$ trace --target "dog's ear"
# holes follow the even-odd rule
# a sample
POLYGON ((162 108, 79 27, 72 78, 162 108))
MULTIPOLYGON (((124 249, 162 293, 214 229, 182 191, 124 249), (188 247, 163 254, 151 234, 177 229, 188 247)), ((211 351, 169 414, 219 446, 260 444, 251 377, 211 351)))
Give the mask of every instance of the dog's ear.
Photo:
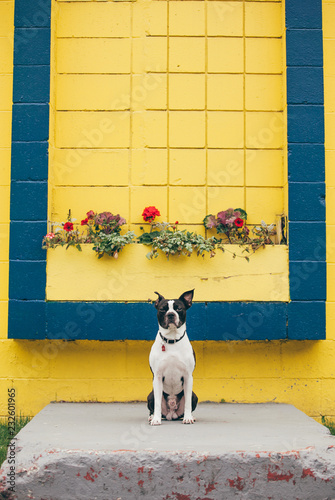
POLYGON ((183 301, 187 309, 191 307, 192 305, 192 301, 194 293, 194 290, 195 289, 184 292, 179 298, 179 300, 183 301))
POLYGON ((158 295, 158 297, 155 302, 154 304, 157 310, 159 304, 163 299, 164 301, 164 297, 160 294, 157 292, 153 292, 158 295))

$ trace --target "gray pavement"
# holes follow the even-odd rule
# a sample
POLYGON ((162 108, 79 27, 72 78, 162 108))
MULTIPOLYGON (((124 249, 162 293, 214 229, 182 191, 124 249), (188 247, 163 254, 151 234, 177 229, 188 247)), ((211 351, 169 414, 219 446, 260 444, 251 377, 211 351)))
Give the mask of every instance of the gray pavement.
MULTIPOLYGON (((161 426, 148 426, 148 413, 145 403, 50 403, 18 435, 15 444, 15 499, 59 500, 85 499, 128 500, 143 498, 151 499, 193 500, 204 499, 209 500, 237 498, 256 499, 261 498, 315 500, 335 499, 335 439, 328 430, 291 405, 281 404, 223 404, 201 403, 194 413, 196 424, 184 426, 181 421, 168 422, 163 420, 161 426)), ((6 461, 0 474, 0 498, 8 498, 10 465, 6 461)))

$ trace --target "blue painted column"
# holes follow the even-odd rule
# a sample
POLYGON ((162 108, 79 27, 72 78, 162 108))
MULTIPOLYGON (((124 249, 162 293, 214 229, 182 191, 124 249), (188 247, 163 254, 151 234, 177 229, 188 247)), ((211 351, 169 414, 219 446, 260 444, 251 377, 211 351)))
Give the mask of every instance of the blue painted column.
POLYGON ((46 269, 46 252, 41 249, 41 235, 45 234, 47 229, 48 158, 50 73, 50 31, 51 1, 32 2, 25 0, 15 0, 14 63, 13 90, 11 200, 10 251, 9 299, 9 331, 21 331, 24 338, 45 338, 45 305, 46 269))
POLYGON ((289 216, 290 295, 288 322, 288 338, 301 339, 316 339, 325 338, 326 263, 325 191, 324 113, 323 66, 322 5, 322 0, 286 0, 287 82, 288 148, 289 216))

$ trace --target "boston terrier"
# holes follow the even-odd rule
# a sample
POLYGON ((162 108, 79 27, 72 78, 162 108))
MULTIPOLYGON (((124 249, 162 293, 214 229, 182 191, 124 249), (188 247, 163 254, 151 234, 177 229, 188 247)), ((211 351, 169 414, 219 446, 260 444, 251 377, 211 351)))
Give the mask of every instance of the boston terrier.
POLYGON ((186 332, 186 312, 192 305, 194 290, 190 290, 182 294, 179 299, 167 300, 157 292, 158 297, 155 303, 159 326, 158 332, 150 353, 149 360, 150 367, 153 374, 153 390, 148 396, 147 400, 150 413, 149 420, 150 425, 160 425, 162 416, 168 420, 174 420, 183 417, 183 424, 193 424, 195 420, 192 414, 196 407, 198 399, 193 390, 193 371, 195 367, 195 354, 186 332))

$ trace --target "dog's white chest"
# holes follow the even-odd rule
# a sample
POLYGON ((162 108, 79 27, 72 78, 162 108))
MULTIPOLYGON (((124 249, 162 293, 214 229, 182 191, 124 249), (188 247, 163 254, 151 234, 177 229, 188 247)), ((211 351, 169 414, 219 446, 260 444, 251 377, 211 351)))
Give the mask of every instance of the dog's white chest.
POLYGON ((168 394, 176 394, 182 390, 183 383, 183 379, 187 374, 191 374, 195 366, 195 362, 192 347, 186 335, 180 342, 173 344, 164 343, 158 334, 157 337, 152 347, 149 358, 150 367, 155 375, 162 377, 163 381, 164 391, 168 394))

